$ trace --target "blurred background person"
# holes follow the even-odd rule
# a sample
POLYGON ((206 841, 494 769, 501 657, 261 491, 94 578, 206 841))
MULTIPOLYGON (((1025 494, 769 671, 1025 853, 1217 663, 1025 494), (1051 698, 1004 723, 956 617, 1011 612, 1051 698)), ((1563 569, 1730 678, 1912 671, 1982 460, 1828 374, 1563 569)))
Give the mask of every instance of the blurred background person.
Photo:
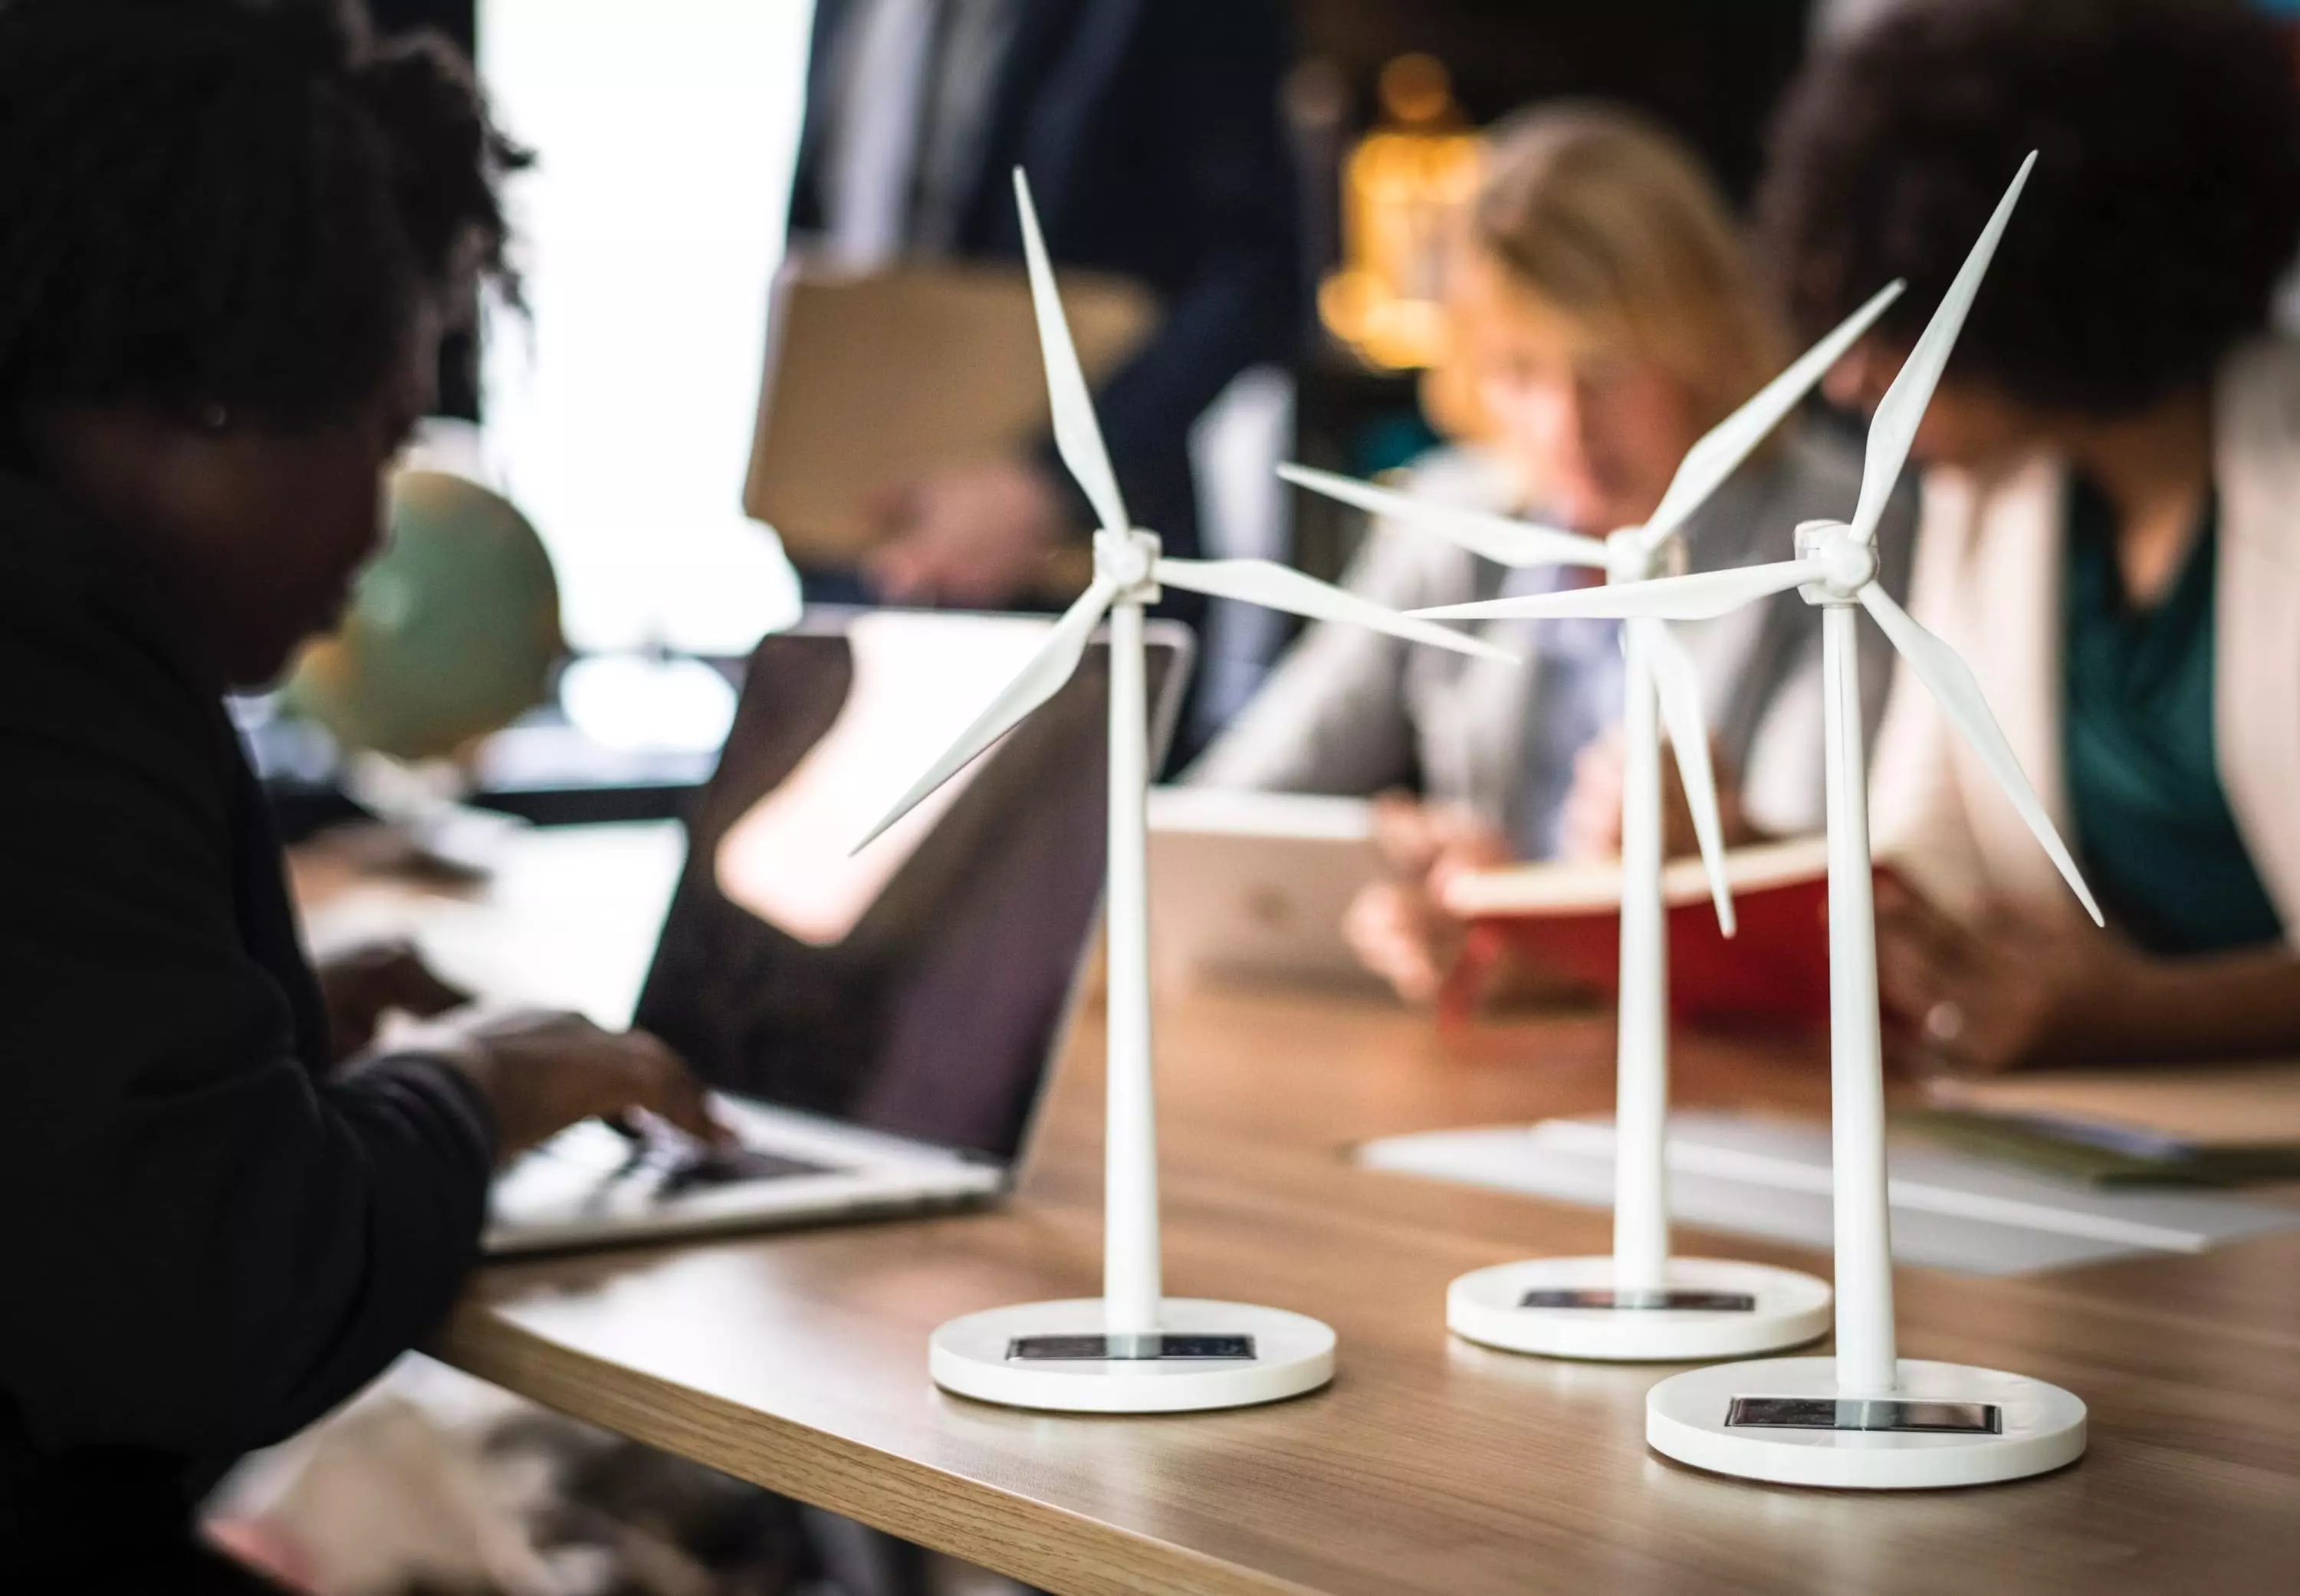
POLYGON ((1875 759, 1877 847, 1901 883, 1879 897, 1879 973, 1888 1006, 1909 1020, 1907 1055, 1924 1068, 1979 1071, 2053 1059, 2203 1059, 2300 1043, 2300 347, 2265 334, 2274 288, 2300 244, 2300 102, 2284 37, 2234 0, 1938 0, 1899 9, 1820 56, 1788 103, 1762 211, 1801 320, 1818 328, 1895 275, 1912 289, 1829 379, 1839 402, 1873 408, 2024 155, 2042 153, 1914 445, 1925 474, 1912 611, 1967 659, 2111 919, 2096 930, 1922 690, 1897 690, 1875 759))
MULTIPOLYGON (((1689 152, 1656 127, 1624 110, 1575 104, 1524 113, 1495 133, 1451 295, 1457 346, 1424 390, 1434 420, 1469 441, 1431 453, 1412 469, 1408 490, 1441 503, 1513 513, 1600 536, 1651 513, 1689 445, 1777 372, 1792 353, 1777 318, 1761 296, 1729 207, 1689 152)), ((1348 928, 1362 959, 1413 1001, 1435 995, 1454 931, 1435 902, 1434 878, 1462 865, 1611 852, 1617 845, 1621 669, 1618 626, 1606 620, 1485 622, 1482 635, 1524 657, 1514 663, 1447 658, 1341 625, 1315 627, 1292 649, 1262 692, 1191 770, 1189 780, 1211 786, 1338 794, 1419 794, 1383 803, 1378 826, 1396 877, 1359 898, 1348 928)), ((1732 840, 1814 830, 1822 813, 1817 612, 1789 593, 1768 604, 1681 633, 1702 668, 1732 840)), ((1695 569, 1788 559, 1798 520, 1848 514, 1859 490, 1858 448, 1835 431, 1791 422, 1734 477, 1685 530, 1695 569)), ((1507 570, 1429 534, 1377 524, 1346 578, 1354 591, 1398 610, 1457 603, 1593 579, 1578 569, 1507 570)), ((1888 586, 1904 585, 1912 511, 1896 500, 1879 536, 1888 586)), ((1883 702, 1886 653, 1872 636, 1871 719, 1883 702)))
MULTIPOLYGON (((935 259, 1020 262, 1021 237, 1009 173, 1025 167, 1054 262, 1133 277, 1158 295, 1161 317, 1150 337, 1096 395, 1113 465, 1130 512, 1179 555, 1198 553, 1198 511, 1187 442, 1191 423, 1241 370, 1291 355, 1301 314, 1294 178, 1279 123, 1278 96, 1286 49, 1283 8, 1269 0, 821 0, 815 10, 806 112, 788 215, 795 245, 857 270, 935 259)), ((937 471, 887 495, 883 538, 861 574, 803 572, 809 597, 1004 608, 1038 593, 1051 551, 1085 541, 1092 512, 1047 445, 1030 454, 937 471)))

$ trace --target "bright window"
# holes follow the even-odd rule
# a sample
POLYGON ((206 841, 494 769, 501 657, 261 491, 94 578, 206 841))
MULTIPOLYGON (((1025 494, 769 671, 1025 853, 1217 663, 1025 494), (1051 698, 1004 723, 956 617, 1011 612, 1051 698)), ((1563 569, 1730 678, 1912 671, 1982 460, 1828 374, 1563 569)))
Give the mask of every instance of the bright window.
POLYGON ((811 7, 804 0, 479 0, 478 60, 502 124, 540 156, 513 195, 530 315, 492 317, 483 373, 487 469, 536 522, 555 557, 570 641, 584 650, 665 644, 705 652, 739 652, 796 613, 796 586, 771 534, 742 516, 740 495, 754 427, 768 286, 780 257, 787 194, 800 119, 811 7))

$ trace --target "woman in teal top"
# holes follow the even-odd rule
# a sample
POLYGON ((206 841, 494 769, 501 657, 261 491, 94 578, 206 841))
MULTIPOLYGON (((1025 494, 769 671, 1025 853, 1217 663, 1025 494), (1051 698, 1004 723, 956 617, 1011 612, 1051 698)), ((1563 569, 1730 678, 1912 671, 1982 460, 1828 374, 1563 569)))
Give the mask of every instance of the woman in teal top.
POLYGON ((2138 603, 2129 595, 2117 558, 2116 506, 2089 478, 2075 474, 2069 485, 2063 604, 2063 778, 2079 853, 2091 887, 2121 929, 2141 948, 2164 956, 2211 952, 2279 942, 2283 927, 2241 837, 2218 774, 2213 715, 2217 501, 2212 495, 2171 586, 2151 603, 2138 603))
POLYGON ((2111 922, 2104 933, 2080 918, 2011 810, 1917 694, 1897 694, 1878 745, 1871 806, 1880 857, 1895 869, 1879 893, 1879 977, 1904 1063, 1967 1072, 2066 1060, 2202 1060, 2300 1048, 2300 345, 2264 337, 2274 286, 2300 246, 2300 103, 2280 35, 2234 0, 1938 0, 1896 10, 1818 56, 1787 106, 1760 210, 1768 244, 1802 320, 1827 327, 1876 282, 1905 277, 1911 289, 1826 385, 1837 403, 1873 410, 2011 174, 2032 149, 2040 158, 1915 442, 1924 499, 1910 609, 1963 653, 2064 827, 2111 922))

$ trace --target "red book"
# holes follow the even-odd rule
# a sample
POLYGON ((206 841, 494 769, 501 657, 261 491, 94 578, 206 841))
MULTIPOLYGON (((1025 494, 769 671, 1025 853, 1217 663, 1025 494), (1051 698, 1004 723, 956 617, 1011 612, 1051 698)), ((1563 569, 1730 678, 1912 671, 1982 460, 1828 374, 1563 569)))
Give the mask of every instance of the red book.
MULTIPOLYGON (((1731 851, 1727 874, 1738 920, 1738 935, 1728 940, 1719 928, 1706 875, 1697 856, 1671 860, 1663 870, 1671 1013, 1679 1022, 1825 1027, 1829 1010, 1826 839, 1812 837, 1731 851)), ((1618 991, 1621 873, 1618 861, 1524 865, 1462 874, 1446 884, 1445 905, 1471 924, 1462 960, 1450 978, 1444 1005, 1447 1018, 1460 1019, 1473 1010, 1500 960, 1510 954, 1611 996, 1618 991)))

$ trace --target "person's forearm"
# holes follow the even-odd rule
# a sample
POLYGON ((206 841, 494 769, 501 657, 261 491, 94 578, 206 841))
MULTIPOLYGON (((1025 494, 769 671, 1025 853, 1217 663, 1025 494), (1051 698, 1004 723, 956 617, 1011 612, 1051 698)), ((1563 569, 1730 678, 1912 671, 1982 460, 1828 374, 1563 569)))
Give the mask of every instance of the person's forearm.
POLYGON ((2050 1053, 2067 1061, 2195 1060, 2300 1048, 2300 956, 2279 945, 2180 959, 2136 958, 2086 1002, 2073 1006, 2050 1053))

